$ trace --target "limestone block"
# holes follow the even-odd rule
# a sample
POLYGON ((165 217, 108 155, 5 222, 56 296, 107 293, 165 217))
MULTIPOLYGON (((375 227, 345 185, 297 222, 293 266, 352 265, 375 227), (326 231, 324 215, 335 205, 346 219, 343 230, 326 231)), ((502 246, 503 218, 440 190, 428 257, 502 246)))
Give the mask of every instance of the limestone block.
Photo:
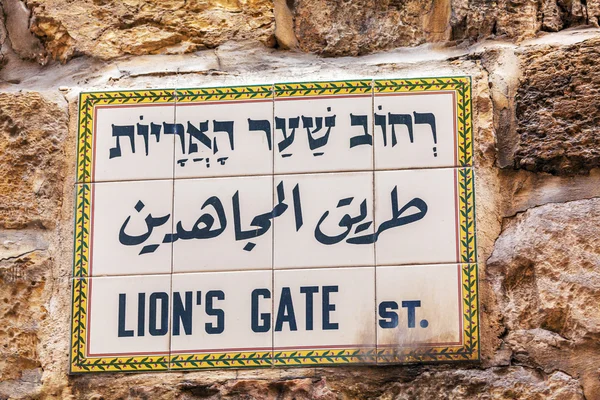
POLYGON ((0 398, 29 398, 41 391, 41 364, 38 347, 40 343, 39 329, 48 313, 45 306, 44 291, 49 271, 49 259, 46 251, 35 251, 13 258, 0 258, 0 319, 2 323, 0 327, 0 398))
POLYGON ((17 229, 29 226, 35 226, 48 228, 54 226, 62 197, 64 169, 64 140, 67 134, 68 115, 63 98, 52 99, 36 92, 19 92, 17 93, 0 93, 0 227, 17 229))
POLYGON ((265 372, 253 379, 246 377, 232 378, 220 374, 198 373, 183 375, 173 373, 153 375, 149 377, 141 375, 117 376, 111 378, 86 376, 72 378, 72 393, 75 398, 120 398, 187 399, 198 398, 217 399, 221 398, 242 399, 330 400, 337 399, 470 399, 525 399, 584 400, 581 388, 577 380, 562 372, 543 374, 529 368, 515 366, 506 368, 474 369, 424 368, 420 367, 390 368, 365 367, 353 368, 317 369, 313 377, 284 377, 265 372))
POLYGON ((600 384, 597 378, 597 366, 600 361, 600 314, 598 308, 600 291, 600 198, 556 204, 548 204, 533 208, 509 220, 497 241, 494 251, 487 264, 487 274, 493 282, 507 331, 506 341, 513 350, 513 359, 547 371, 561 370, 581 377, 587 398, 597 398, 600 394, 600 384))
POLYGON ((449 7, 437 6, 434 4, 447 2, 430 2, 419 0, 410 0, 406 1, 388 0, 383 1, 373 0, 341 1, 311 0, 297 0, 295 4, 295 30, 302 50, 331 56, 363 54, 379 50, 403 46, 412 46, 422 44, 427 40, 426 25, 430 24, 428 30, 443 38, 448 27, 449 7), (437 23, 442 26, 433 26, 437 23))
POLYGON ((68 0, 28 0, 27 4, 32 9, 33 17, 31 29, 41 38, 52 57, 64 62, 76 55, 83 54, 104 59, 109 59, 128 54, 139 55, 189 52, 204 48, 213 48, 226 41, 251 39, 260 41, 269 46, 274 46, 274 25, 273 4, 272 0, 132 0, 120 1, 98 0, 85 0, 73 2, 68 0))
POLYGON ((293 9, 296 36, 302 50, 329 56, 357 55, 404 46, 415 46, 428 43, 499 38, 517 41, 534 37, 542 31, 557 31, 575 26, 597 23, 598 6, 595 2, 554 0, 498 0, 492 1, 470 0, 409 0, 405 1, 391 0, 378 1, 370 0, 337 1, 314 0, 295 0, 293 9))
POLYGON ((515 154, 516 167, 532 171, 559 174, 587 173, 590 169, 600 166, 600 101, 600 39, 591 39, 574 45, 556 48, 535 49, 523 52, 521 59, 523 74, 516 98, 516 108, 517 130, 519 141, 515 154))

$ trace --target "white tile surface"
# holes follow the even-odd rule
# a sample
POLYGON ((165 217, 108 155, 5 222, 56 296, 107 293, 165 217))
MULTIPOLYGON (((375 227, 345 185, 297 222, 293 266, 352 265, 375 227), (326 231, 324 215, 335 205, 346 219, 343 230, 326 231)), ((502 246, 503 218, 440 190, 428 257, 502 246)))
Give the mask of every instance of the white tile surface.
POLYGON ((175 181, 174 215, 175 221, 175 231, 178 235, 178 240, 174 242, 173 272, 192 272, 259 269, 272 269, 272 236, 273 228, 270 214, 273 208, 272 201, 272 176, 257 176, 252 177, 189 179, 175 181), (234 198, 238 199, 239 217, 234 216, 234 198), (236 230, 236 218, 239 222, 239 226, 236 230), (253 233, 259 235, 252 238, 253 233), (253 220, 257 225, 252 225, 253 220))
POLYGON ((178 138, 175 144, 175 177, 199 177, 272 174, 272 167, 273 104, 272 99, 260 100, 222 102, 216 103, 178 103, 177 108, 177 121, 185 127, 184 142, 180 142, 178 138))
POLYGON ((373 174, 369 172, 352 173, 312 174, 275 176, 275 196, 274 203, 278 202, 277 188, 283 182, 284 203, 289 206, 285 212, 275 219, 274 256, 274 269, 290 268, 338 266, 374 266, 374 247, 372 243, 362 244, 350 243, 358 238, 372 235, 373 229, 373 200, 373 174))
POLYGON ((90 285, 88 323, 89 342, 88 357, 128 355, 157 353, 162 354, 169 354, 169 324, 170 306, 169 297, 171 281, 171 275, 148 275, 146 276, 111 277, 99 277, 90 279, 90 285))
POLYGON ((346 346, 361 346, 368 347, 375 344, 374 309, 375 288, 374 283, 375 267, 360 268, 311 269, 278 271, 274 271, 274 349, 307 348, 323 346, 341 347, 346 346), (312 327, 310 321, 312 313, 312 327))
POLYGON ((460 266, 455 264, 435 265, 401 266, 378 267, 376 272, 377 302, 378 311, 377 320, 378 347, 401 347, 415 345, 458 345, 462 337, 461 328, 462 315, 461 302, 460 266), (409 312, 414 312, 411 326, 409 326, 409 312))
POLYGON ((455 169, 432 169, 397 171, 379 171, 375 173, 375 214, 376 228, 378 232, 375 247, 377 265, 392 265, 418 263, 441 263, 458 261, 457 248, 457 214, 455 201, 455 169), (397 198, 396 205, 393 204, 394 192, 397 198))
POLYGON ((375 94, 374 100, 375 128, 375 166, 377 170, 386 169, 397 169, 431 167, 451 167, 457 165, 455 160, 456 150, 456 117, 454 92, 438 93, 426 93, 375 94), (434 141, 433 130, 434 125, 436 134, 434 141), (384 137, 383 126, 386 131, 384 137), (410 136, 412 130, 412 142, 410 136))
POLYGON ((163 105, 138 105, 113 107, 109 106, 96 106, 94 136, 93 181, 118 181, 148 179, 162 179, 173 178, 173 153, 175 136, 175 104, 165 104, 163 105))
POLYGON ((372 95, 368 94, 348 97, 327 96, 306 98, 301 97, 281 98, 275 100, 275 173, 318 172, 368 170, 372 170, 372 144, 366 143, 367 137, 372 141, 372 95))
POLYGON ((171 234, 171 224, 173 181, 169 180, 155 181, 116 182, 92 184, 92 204, 93 208, 91 236, 91 265, 90 276, 170 273, 171 269, 171 243, 164 243, 165 236, 171 234))
POLYGON ((272 271, 245 271, 210 273, 173 274, 173 301, 177 304, 179 297, 184 306, 182 315, 190 320, 186 327, 178 316, 174 316, 171 344, 172 353, 223 352, 271 350, 272 344, 271 320, 272 300, 272 271), (192 312, 185 309, 186 296, 191 296, 192 312), (253 303, 256 307, 253 314, 253 303))

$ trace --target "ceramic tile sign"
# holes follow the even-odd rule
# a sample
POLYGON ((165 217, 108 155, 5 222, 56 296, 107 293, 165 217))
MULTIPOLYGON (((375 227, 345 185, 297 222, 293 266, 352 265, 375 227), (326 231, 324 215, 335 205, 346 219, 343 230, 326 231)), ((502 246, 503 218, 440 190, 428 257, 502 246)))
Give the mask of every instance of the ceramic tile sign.
POLYGON ((477 361, 479 357, 476 238, 470 77, 287 83, 233 87, 81 93, 80 99, 74 241, 71 372, 192 370, 216 368, 269 368, 299 366, 477 361))

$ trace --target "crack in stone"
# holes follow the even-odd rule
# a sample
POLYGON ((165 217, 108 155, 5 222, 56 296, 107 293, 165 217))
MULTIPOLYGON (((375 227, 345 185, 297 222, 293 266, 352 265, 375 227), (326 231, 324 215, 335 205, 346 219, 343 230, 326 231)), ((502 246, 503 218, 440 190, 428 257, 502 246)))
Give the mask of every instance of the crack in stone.
POLYGON ((45 249, 41 249, 38 248, 31 250, 15 256, 0 258, 0 262, 7 261, 11 260, 18 259, 25 256, 33 253, 37 251, 45 251, 45 249))
MULTIPOLYGON (((502 217, 502 220, 514 218, 526 212, 546 205, 555 204, 564 204, 579 201, 583 201, 596 199, 600 198, 600 196, 590 196, 592 197, 587 197, 575 199, 564 201, 550 201, 546 203, 533 206, 527 208, 516 212, 513 214, 502 217)), ((501 235, 504 229, 502 229, 501 235)))

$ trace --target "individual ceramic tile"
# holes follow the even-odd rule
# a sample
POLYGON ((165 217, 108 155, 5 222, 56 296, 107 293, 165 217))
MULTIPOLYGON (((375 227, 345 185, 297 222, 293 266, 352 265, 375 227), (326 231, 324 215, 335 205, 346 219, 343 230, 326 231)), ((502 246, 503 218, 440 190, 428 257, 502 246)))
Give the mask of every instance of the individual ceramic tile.
POLYGON ((171 269, 171 247, 172 220, 173 180, 159 180, 155 181, 142 181, 83 184, 78 185, 78 193, 87 187, 91 189, 90 198, 91 207, 87 208, 89 219, 77 209, 77 225, 87 226, 84 230, 91 232, 88 242, 83 246, 89 246, 89 268, 83 272, 76 272, 74 276, 87 276, 151 274, 169 273, 171 269))
POLYGON ((439 344, 456 345, 460 344, 462 333, 460 329, 462 324, 461 301, 460 264, 438 264, 431 265, 393 266, 377 267, 376 276, 378 318, 377 327, 378 343, 379 347, 394 346, 435 345, 439 344))
POLYGON ((377 316, 377 339, 378 363, 448 360, 471 360, 478 357, 476 273, 476 264, 438 264, 434 265, 391 266, 376 267, 377 316))
POLYGON ((459 255, 457 187, 457 169, 448 168, 444 169, 431 169, 375 172, 375 252, 377 265, 388 265, 457 262, 459 255))
POLYGON ((272 334, 271 328, 272 296, 272 270, 244 271, 209 273, 174 274, 172 291, 173 309, 171 348, 171 369, 184 369, 262 367, 271 366, 272 334))
POLYGON ((375 166, 376 170, 437 167, 472 166, 472 130, 470 96, 470 79, 463 77, 458 78, 399 80, 375 80, 374 85, 374 124, 375 166))
POLYGON ((325 364, 372 363, 376 360, 374 354, 376 340, 375 325, 375 267, 353 268, 311 269, 274 271, 274 309, 273 313, 274 325, 274 366, 282 366, 325 364))
POLYGON ((169 355, 170 298, 171 275, 162 275, 131 276, 117 277, 97 277, 89 279, 87 313, 87 358, 97 358, 122 357, 144 355, 169 355))
MULTIPOLYGON (((173 175, 174 136, 181 136, 183 127, 175 123, 175 102, 174 97, 167 102, 160 94, 143 96, 144 92, 132 92, 131 97, 114 92, 112 100, 97 101, 90 104, 93 94, 84 94, 81 99, 80 134, 78 169, 78 181, 90 182, 153 179, 170 179, 173 175), (142 93, 138 100, 137 93, 142 93)), ((111 93, 101 93, 106 97, 111 93)), ((173 96, 172 92, 163 94, 173 96)))
POLYGON ((175 222, 173 252, 173 272, 199 272, 250 269, 272 269, 272 215, 273 211, 272 192, 272 176, 254 176, 248 177, 191 179, 175 180, 174 215, 175 222))
POLYGON ((372 143, 373 139, 372 128, 372 96, 371 81, 354 81, 352 82, 325 82, 298 84, 276 84, 274 108, 275 141, 274 168, 276 174, 288 173, 372 170, 372 143))
POLYGON ((248 98, 229 101, 216 101, 182 102, 177 104, 177 120, 185 129, 175 143, 175 177, 197 177, 271 174, 273 169, 272 138, 273 103, 271 98, 262 99, 248 98))
POLYGON ((275 176, 274 209, 279 210, 274 222, 274 269, 291 268, 347 266, 374 266, 373 227, 373 172, 355 172, 351 173, 310 174, 275 176))

